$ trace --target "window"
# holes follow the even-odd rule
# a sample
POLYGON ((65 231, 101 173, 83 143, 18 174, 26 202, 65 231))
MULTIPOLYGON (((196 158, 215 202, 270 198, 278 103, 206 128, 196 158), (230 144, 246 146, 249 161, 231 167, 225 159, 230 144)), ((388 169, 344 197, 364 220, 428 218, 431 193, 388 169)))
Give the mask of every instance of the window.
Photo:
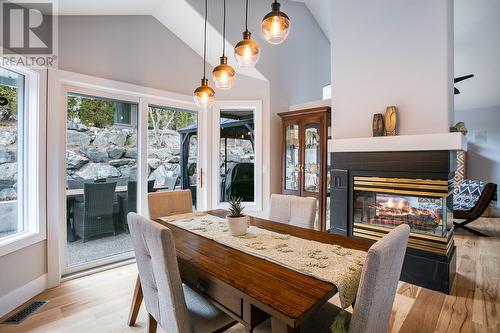
POLYGON ((148 161, 148 183, 154 182, 157 191, 169 191, 183 189, 187 189, 191 190, 194 209, 197 207, 197 195, 198 129, 198 121, 196 112, 170 107, 163 106, 149 105, 148 110, 148 144, 147 149, 148 161))
POLYGON ((222 208, 227 208, 227 204, 233 197, 242 198, 247 210, 261 210, 261 177, 262 173, 261 150, 262 141, 261 122, 261 111, 260 102, 248 101, 238 101, 234 102, 223 101, 216 103, 214 122, 214 146, 215 150, 213 168, 213 174, 218 176, 213 180, 213 198, 217 199, 212 206, 222 208))
POLYGON ((43 219, 44 191, 40 185, 43 180, 44 168, 44 154, 41 150, 44 146, 43 126, 44 112, 42 100, 41 76, 39 72, 32 71, 17 67, 0 67, 0 217, 0 256, 41 240, 45 238, 45 227, 43 219))
POLYGON ((23 125, 24 119, 23 115, 24 105, 24 76, 15 72, 2 68, 0 70, 0 97, 3 99, 0 107, 0 217, 0 239, 24 231, 24 224, 22 211, 23 205, 23 171, 23 125))
POLYGON ((331 99, 332 92, 332 88, 331 84, 327 85, 322 88, 322 100, 331 99))

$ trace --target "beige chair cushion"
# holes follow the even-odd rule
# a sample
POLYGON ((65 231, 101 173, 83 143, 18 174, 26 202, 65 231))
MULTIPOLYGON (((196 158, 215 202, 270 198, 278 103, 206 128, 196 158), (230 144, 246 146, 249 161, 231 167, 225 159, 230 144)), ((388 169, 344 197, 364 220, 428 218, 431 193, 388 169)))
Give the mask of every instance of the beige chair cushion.
POLYGON ((191 190, 180 190, 176 191, 154 192, 148 194, 148 202, 150 217, 152 219, 156 219, 160 217, 179 214, 189 213, 193 211, 192 203, 191 190))
POLYGON ((316 199, 308 197, 300 197, 291 195, 273 194, 271 196, 271 203, 269 219, 278 222, 287 223, 301 227, 313 229, 316 217, 316 199))

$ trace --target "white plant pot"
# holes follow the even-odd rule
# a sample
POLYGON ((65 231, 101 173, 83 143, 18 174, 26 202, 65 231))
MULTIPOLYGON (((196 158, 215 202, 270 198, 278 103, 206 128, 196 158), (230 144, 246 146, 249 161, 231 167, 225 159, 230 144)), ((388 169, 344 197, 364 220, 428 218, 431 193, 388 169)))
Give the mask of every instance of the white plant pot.
POLYGON ((227 216, 227 219, 229 230, 232 236, 241 236, 246 234, 248 226, 248 218, 247 216, 239 217, 231 217, 227 216))

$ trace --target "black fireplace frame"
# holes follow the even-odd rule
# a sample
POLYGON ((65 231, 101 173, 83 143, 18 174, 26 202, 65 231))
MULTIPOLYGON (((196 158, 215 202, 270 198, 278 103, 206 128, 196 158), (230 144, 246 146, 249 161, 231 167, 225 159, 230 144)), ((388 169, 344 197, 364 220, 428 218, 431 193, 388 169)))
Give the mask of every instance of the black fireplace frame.
MULTIPOLYGON (((404 178, 442 180, 452 180, 455 172, 455 151, 440 151, 408 151, 386 152, 339 152, 331 153, 332 165, 330 169, 331 176, 330 223, 329 232, 346 236, 353 237, 354 219, 354 212, 352 199, 354 195, 354 176, 372 176, 396 178, 404 178)), ((411 248, 407 249, 401 276, 401 280, 431 289, 449 293, 456 271, 456 250, 453 243, 450 251, 445 255, 411 248)), ((451 230, 449 237, 452 237, 453 230, 451 230)))

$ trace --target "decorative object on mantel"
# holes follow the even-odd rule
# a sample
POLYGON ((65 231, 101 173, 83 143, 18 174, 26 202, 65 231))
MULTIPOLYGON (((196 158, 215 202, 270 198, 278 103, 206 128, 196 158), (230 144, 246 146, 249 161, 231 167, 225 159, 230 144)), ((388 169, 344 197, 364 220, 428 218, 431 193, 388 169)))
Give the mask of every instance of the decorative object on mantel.
POLYGON ((248 217, 242 213, 244 207, 241 203, 243 198, 232 197, 229 206, 229 215, 227 215, 227 221, 230 232, 232 236, 241 236, 246 234, 248 226, 248 217))
POLYGON ((373 137, 377 137, 385 135, 384 134, 384 119, 382 114, 380 113, 376 113, 378 114, 374 114, 373 119, 372 127, 373 131, 373 137))
POLYGON ((460 132, 464 135, 467 135, 468 131, 464 123, 465 122, 457 122, 454 126, 450 127, 450 132, 460 132))
POLYGON ((389 106, 386 108, 385 119, 385 136, 393 136, 397 135, 397 110, 395 106, 389 106))

